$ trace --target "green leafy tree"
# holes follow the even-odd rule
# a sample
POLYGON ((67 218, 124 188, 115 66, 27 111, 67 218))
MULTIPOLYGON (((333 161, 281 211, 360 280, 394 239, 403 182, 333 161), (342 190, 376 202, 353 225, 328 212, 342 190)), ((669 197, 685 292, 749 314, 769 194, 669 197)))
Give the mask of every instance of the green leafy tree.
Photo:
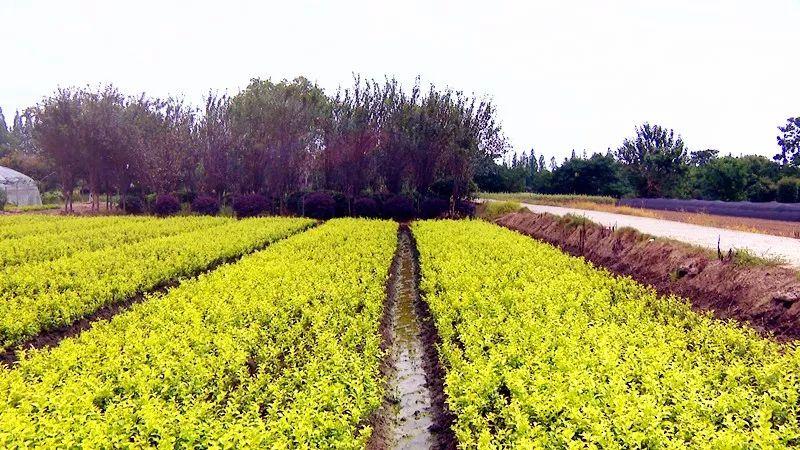
POLYGON ((72 89, 60 89, 53 95, 46 98, 37 106, 34 115, 33 137, 44 153, 55 165, 65 201, 65 211, 72 211, 73 192, 78 183, 82 168, 80 120, 83 99, 79 91, 72 89))
POLYGON ((716 158, 703 165, 700 179, 703 193, 705 198, 713 200, 734 201, 741 201, 746 200, 746 188, 748 184, 748 176, 747 165, 742 159, 729 156, 720 158, 716 158))
POLYGON ((800 199, 800 179, 792 177, 784 177, 779 180, 777 184, 777 200, 782 203, 797 203, 800 199))
POLYGON ((319 86, 302 77, 290 81, 284 80, 276 83, 269 80, 253 79, 248 87, 231 99, 230 116, 232 131, 237 140, 234 155, 234 171, 239 174, 238 191, 243 192, 262 192, 274 198, 282 198, 284 194, 299 189, 307 183, 310 164, 314 156, 321 148, 324 120, 330 112, 329 100, 319 86))
POLYGON ((709 163, 718 157, 719 151, 714 149, 707 149, 705 150, 692 151, 690 157, 690 164, 693 166, 700 167, 705 165, 709 163))
POLYGON ((148 108, 147 115, 142 119, 146 121, 144 142, 149 144, 139 149, 140 179, 153 193, 165 193, 174 192, 183 187, 191 191, 195 191, 197 184, 196 169, 200 164, 195 137, 196 125, 196 110, 179 99, 169 98, 165 100, 155 99, 147 103, 148 108))
POLYGON ((3 157, 10 149, 9 131, 3 113, 2 108, 0 108, 0 157, 3 157))
POLYGON ((800 194, 800 179, 792 177, 782 177, 777 184, 777 201, 783 203, 794 203, 798 202, 798 197, 800 194))
POLYGON ((785 165, 788 164, 800 165, 800 117, 788 118, 786 125, 778 127, 780 133, 777 137, 777 142, 782 152, 778 154, 773 158, 785 165))
POLYGON ((624 179, 621 166, 613 157, 596 153, 589 158, 572 158, 552 172, 551 187, 550 191, 556 193, 594 195, 606 195, 620 197, 630 194, 631 190, 624 179))
POLYGON ((115 87, 110 85, 97 91, 84 90, 80 91, 81 105, 77 123, 79 135, 79 145, 78 149, 81 167, 80 174, 84 178, 91 193, 91 209, 99 212, 101 191, 108 193, 108 189, 116 162, 120 159, 119 153, 125 151, 124 142, 126 131, 123 120, 123 113, 125 98, 115 87))
POLYGON ((30 108, 25 110, 21 113, 17 111, 13 120, 12 127, 9 134, 9 144, 11 148, 20 152, 28 154, 36 154, 39 150, 33 138, 33 120, 32 116, 33 112, 30 108))
POLYGON ((636 137, 632 139, 626 139, 616 152, 616 157, 623 165, 627 179, 639 196, 650 197, 664 197, 673 196, 678 193, 683 177, 687 170, 687 150, 683 141, 673 130, 656 125, 646 123, 636 128, 636 137))

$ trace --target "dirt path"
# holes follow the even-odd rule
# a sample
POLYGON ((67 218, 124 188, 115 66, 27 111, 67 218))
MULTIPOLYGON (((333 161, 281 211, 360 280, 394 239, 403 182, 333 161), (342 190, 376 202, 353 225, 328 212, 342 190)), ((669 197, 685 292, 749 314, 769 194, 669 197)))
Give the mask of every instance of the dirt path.
POLYGON ((398 235, 398 246, 389 283, 386 314, 382 328, 387 354, 382 371, 387 380, 387 391, 384 402, 373 421, 375 429, 368 449, 430 449, 453 448, 455 441, 449 426, 444 400, 442 376, 443 372, 438 365, 433 327, 429 312, 423 305, 418 292, 418 270, 413 239, 407 226, 402 226, 398 235))
POLYGON ((756 256, 769 257, 779 257, 795 268, 800 268, 800 240, 792 238, 767 235, 702 226, 673 221, 562 207, 527 204, 521 203, 525 208, 538 213, 548 213, 558 215, 573 214, 583 216, 594 222, 607 227, 630 227, 649 235, 668 238, 711 249, 716 249, 718 241, 724 254, 731 248, 738 249, 745 248, 753 252, 756 256))

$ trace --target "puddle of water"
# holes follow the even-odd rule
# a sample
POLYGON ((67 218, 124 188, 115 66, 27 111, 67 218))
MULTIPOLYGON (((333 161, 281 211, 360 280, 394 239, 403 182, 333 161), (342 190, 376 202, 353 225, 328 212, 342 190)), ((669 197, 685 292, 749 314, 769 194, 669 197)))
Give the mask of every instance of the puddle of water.
POLYGON ((394 367, 389 379, 389 395, 392 400, 393 406, 390 410, 394 415, 390 422, 393 426, 391 443, 395 449, 414 449, 435 448, 436 442, 430 430, 433 423, 432 395, 426 384, 426 376, 423 364, 423 347, 420 324, 414 305, 417 295, 417 290, 410 236, 406 231, 399 235, 398 245, 397 274, 395 281, 395 300, 392 304, 393 329, 394 337, 392 352, 394 367))

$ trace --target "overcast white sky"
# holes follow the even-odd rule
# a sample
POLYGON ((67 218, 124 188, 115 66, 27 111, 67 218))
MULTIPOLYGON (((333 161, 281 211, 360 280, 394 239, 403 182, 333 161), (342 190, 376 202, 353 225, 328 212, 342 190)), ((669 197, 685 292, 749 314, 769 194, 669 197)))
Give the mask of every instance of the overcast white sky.
POLYGON ((199 105, 210 88, 236 93, 253 77, 292 78, 302 73, 330 91, 349 83, 354 72, 381 79, 385 73, 409 83, 418 75, 435 84, 491 97, 497 105, 505 130, 514 147, 561 158, 573 150, 601 151, 618 146, 643 120, 659 123, 679 131, 691 149, 716 148, 725 153, 776 154, 776 127, 800 112, 800 0, 540 1, 327 1, 127 1, 36 1, 0 0, 0 103, 10 123, 14 110, 34 104, 57 87, 112 82, 128 93, 145 92, 159 96, 178 94, 199 105))

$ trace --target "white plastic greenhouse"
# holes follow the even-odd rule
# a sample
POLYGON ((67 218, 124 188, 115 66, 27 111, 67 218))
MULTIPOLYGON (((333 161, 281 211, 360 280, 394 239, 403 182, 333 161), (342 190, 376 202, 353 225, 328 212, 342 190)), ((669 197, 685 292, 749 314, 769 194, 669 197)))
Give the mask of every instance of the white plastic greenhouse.
POLYGON ((5 191, 7 198, 7 202, 18 206, 41 205, 42 201, 38 187, 35 181, 31 178, 23 174, 12 169, 0 166, 0 189, 5 191))

